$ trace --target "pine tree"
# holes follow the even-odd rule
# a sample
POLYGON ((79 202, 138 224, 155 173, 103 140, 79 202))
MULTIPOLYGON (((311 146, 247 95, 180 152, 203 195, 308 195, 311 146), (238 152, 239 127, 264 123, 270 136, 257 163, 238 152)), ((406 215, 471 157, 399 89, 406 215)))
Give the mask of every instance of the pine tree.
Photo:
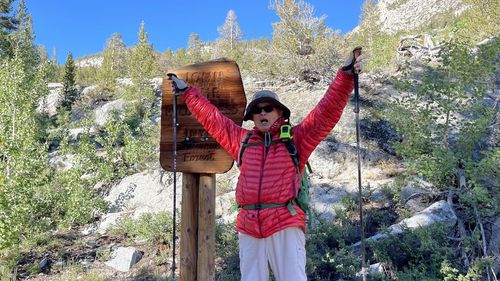
MULTIPOLYGON (((335 33, 331 29, 327 28, 324 22, 325 17, 314 17, 314 8, 309 4, 303 1, 287 0, 274 0, 272 7, 281 21, 273 24, 273 51, 268 61, 275 61, 278 57, 281 61, 278 71, 285 75, 298 77, 305 80, 318 79, 312 76, 316 76, 331 66, 332 62, 337 59, 336 53, 333 49, 333 44, 336 39, 335 33)), ((275 67, 276 63, 271 63, 271 67, 275 67)))
POLYGON ((49 61, 48 70, 48 81, 53 82, 61 81, 61 71, 60 67, 57 63, 57 55, 56 48, 53 48, 52 52, 52 56, 49 61))
MULTIPOLYGON (((380 69, 384 69, 394 61, 396 57, 394 50, 399 42, 399 35, 393 35, 385 33, 381 31, 380 14, 376 0, 365 0, 362 7, 362 12, 360 18, 360 22, 357 29, 357 32, 350 36, 349 41, 356 46, 362 46, 365 56, 371 58, 366 61, 365 67, 367 70, 380 69)), ((346 46, 352 50, 353 46, 346 46)))
POLYGON ((202 47, 203 43, 199 35, 199 34, 193 32, 193 33, 190 34, 188 41, 188 49, 190 49, 202 47))
POLYGON ((295 0, 275 0, 273 7, 281 21, 273 24, 273 42, 279 49, 284 50, 288 53, 300 55, 307 55, 314 52, 313 45, 315 35, 316 36, 322 36, 322 34, 317 34, 324 29, 324 17, 318 18, 314 17, 314 10, 312 6, 303 1, 295 2, 295 0))
POLYGON ((12 30, 16 28, 17 23, 15 19, 8 15, 10 13, 11 7, 13 0, 0 0, 0 28, 3 29, 8 30, 12 30))
POLYGON ((106 93, 111 93, 115 91, 116 83, 116 79, 121 76, 123 77, 126 72, 126 47, 122 39, 122 37, 119 33, 115 33, 108 39, 106 47, 103 54, 103 61, 101 67, 99 71, 99 85, 102 91, 106 93))
POLYGON ((150 81, 158 72, 158 66, 157 62, 156 55, 152 46, 148 41, 148 35, 145 30, 144 23, 142 21, 138 35, 139 42, 132 48, 129 63, 128 62, 129 75, 132 81, 139 91, 140 91, 149 87, 150 81))
POLYGON ((202 40, 200 38, 199 34, 195 33, 191 33, 188 42, 188 48, 187 52, 190 59, 190 63, 195 63, 203 61, 203 53, 202 55, 204 45, 202 40))
POLYGON ((11 39, 14 50, 15 55, 21 58, 26 69, 29 70, 34 67, 40 63, 39 52, 38 54, 37 48, 34 44, 34 40, 35 36, 33 32, 32 21, 31 15, 28 12, 24 0, 20 0, 19 3, 17 15, 17 21, 19 24, 17 30, 11 34, 11 39))
POLYGON ((184 66, 188 64, 190 64, 191 60, 186 50, 182 48, 175 50, 175 55, 173 58, 173 65, 177 67, 180 66, 184 66))
POLYGON ((13 0, 0 0, 0 58, 3 56, 12 56, 12 49, 10 41, 8 37, 9 34, 17 29, 18 22, 16 18, 10 14, 12 6, 13 0))
POLYGON ((62 108, 69 111, 76 100, 78 95, 75 82, 75 65, 73 59, 72 53, 69 53, 66 60, 64 68, 63 87, 63 99, 61 105, 62 108))
POLYGON ((227 45, 229 46, 229 51, 233 51, 236 46, 236 44, 240 41, 242 36, 242 32, 237 21, 237 17, 235 12, 233 10, 229 10, 227 14, 226 19, 223 25, 218 28, 219 35, 219 39, 227 45))
POLYGON ((170 69, 172 69, 175 67, 174 62, 174 52, 170 49, 168 49, 160 55, 159 62, 159 69, 162 76, 166 75, 170 69))
POLYGON ((57 49, 54 47, 52 51, 52 55, 51 60, 52 63, 57 65, 57 49))

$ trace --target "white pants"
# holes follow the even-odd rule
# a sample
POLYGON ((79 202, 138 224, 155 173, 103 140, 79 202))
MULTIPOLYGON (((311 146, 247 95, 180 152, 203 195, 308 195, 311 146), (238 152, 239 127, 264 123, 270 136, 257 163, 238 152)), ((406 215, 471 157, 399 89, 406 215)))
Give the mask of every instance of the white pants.
POLYGON ((239 232, 239 251, 240 261, 241 281, 269 281, 269 264, 274 276, 277 281, 303 281, 308 280, 305 271, 306 260, 305 241, 305 236, 302 230, 296 227, 291 227, 278 232, 267 238, 259 239, 253 237, 239 232))

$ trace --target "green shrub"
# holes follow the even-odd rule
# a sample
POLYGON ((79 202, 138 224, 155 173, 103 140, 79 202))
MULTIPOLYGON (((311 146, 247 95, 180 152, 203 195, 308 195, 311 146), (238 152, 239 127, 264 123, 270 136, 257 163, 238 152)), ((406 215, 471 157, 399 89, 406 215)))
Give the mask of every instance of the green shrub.
POLYGON ((399 216, 394 210, 389 207, 385 207, 387 208, 383 208, 377 209, 375 208, 365 209, 364 213, 365 223, 365 232, 367 236, 374 235, 378 231, 385 229, 391 225, 395 223, 399 216))
POLYGON ((396 57, 397 51, 400 41, 400 33, 392 35, 385 33, 381 33, 373 39, 373 49, 367 51, 370 51, 370 55, 368 59, 367 58, 366 69, 368 71, 382 71, 387 70, 390 66, 394 64, 396 57))
POLYGON ((86 67, 77 67, 76 70, 76 82, 78 85, 85 86, 96 85, 98 82, 98 76, 99 68, 95 66, 88 66, 86 67))
POLYGON ((221 224, 217 223, 216 226, 216 251, 219 262, 217 262, 216 267, 216 280, 232 281, 233 280, 235 281, 240 280, 239 259, 238 233, 234 230, 234 225, 230 224, 221 224))
POLYGON ((317 227, 311 230, 306 236, 307 240, 306 244, 307 258, 306 271, 310 280, 336 280, 343 278, 348 280, 352 279, 359 268, 360 259, 348 250, 346 246, 356 241, 359 237, 352 221, 344 219, 340 211, 337 214, 338 218, 335 224, 321 222, 317 224, 317 227))
POLYGON ((144 241, 153 244, 161 243, 166 244, 172 244, 172 238, 171 234, 173 230, 172 225, 172 219, 171 215, 165 212, 161 212, 157 214, 146 213, 141 215, 139 219, 135 220, 129 216, 120 219, 117 225, 111 229, 111 234, 125 237, 132 242, 136 240, 144 241))
POLYGON ((353 196, 351 195, 347 195, 343 197, 342 196, 341 203, 343 207, 344 207, 347 212, 356 212, 358 209, 358 204, 359 200, 353 196))
POLYGON ((484 104, 484 99, 489 91, 494 88, 495 62, 499 44, 499 40, 495 40, 475 50, 461 42, 454 41, 444 45, 440 55, 443 60, 441 65, 433 68, 429 67, 417 76, 408 67, 408 73, 398 81, 397 86, 402 93, 400 97, 395 99, 388 108, 387 117, 401 137, 403 141, 394 144, 397 153, 406 159, 411 172, 424 176, 439 187, 446 188, 454 184, 455 171, 459 160, 465 161, 467 165, 474 166, 473 154, 479 140, 484 136, 490 120, 494 117, 490 108, 484 104), (463 120, 459 120, 459 116, 467 117, 463 120))
POLYGON ((96 136, 92 135, 88 132, 81 134, 80 138, 73 150, 79 168, 85 168, 85 173, 94 183, 99 181, 102 182, 111 183, 131 174, 139 172, 155 166, 158 156, 157 145, 159 128, 148 119, 151 112, 146 111, 141 115, 132 107, 127 106, 124 114, 115 111, 103 127, 103 132, 96 136), (100 147, 98 149, 100 153, 96 154, 96 147, 100 147))
POLYGON ((107 205, 104 200, 95 193, 88 182, 83 181, 78 177, 82 176, 78 172, 70 171, 59 175, 58 176, 58 183, 64 184, 64 205, 62 206, 63 216, 63 223, 69 225, 82 225, 92 221, 94 213, 100 213, 106 209, 107 205))
POLYGON ((403 233, 390 236, 385 239, 378 241, 369 241, 368 246, 371 263, 381 262, 391 266, 401 280, 434 280, 440 277, 440 266, 443 261, 451 257, 452 252, 452 248, 448 241, 446 229, 443 225, 435 225, 430 227, 414 229, 415 230, 404 229, 403 233))
POLYGON ((447 260, 442 262, 440 271, 443 277, 442 281, 477 281, 484 280, 483 277, 487 275, 486 272, 493 263, 492 258, 482 258, 484 259, 475 260, 470 268, 466 272, 462 272, 457 268, 455 268, 453 263, 447 260))

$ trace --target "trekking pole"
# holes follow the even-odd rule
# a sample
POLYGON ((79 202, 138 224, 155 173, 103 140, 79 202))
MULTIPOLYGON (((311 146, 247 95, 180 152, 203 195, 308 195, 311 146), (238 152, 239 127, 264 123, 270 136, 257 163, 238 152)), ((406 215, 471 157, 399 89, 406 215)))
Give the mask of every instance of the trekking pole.
POLYGON ((176 259, 176 193, 177 179, 176 175, 177 171, 177 131, 178 122, 177 121, 177 93, 174 93, 173 100, 173 147, 174 145, 173 154, 173 183, 174 187, 173 200, 173 238, 172 236, 173 242, 173 253, 172 272, 172 276, 174 281, 175 281, 176 259))
POLYGON ((176 84, 172 81, 175 89, 173 96, 173 158, 172 162, 173 174, 173 223, 172 246, 173 258, 171 270, 172 270, 172 277, 174 281, 176 280, 175 276, 176 264, 176 191, 177 179, 176 175, 177 169, 177 129, 178 125, 177 114, 177 98, 179 90, 176 84))
MULTIPOLYGON (((361 179, 361 167, 360 144, 360 133, 359 110, 359 75, 353 67, 354 81, 354 88, 355 110, 354 108, 356 123, 356 130, 357 152, 358 180, 358 189, 359 211, 359 215, 361 231, 361 268, 362 280, 366 281, 366 275, 365 252, 365 235, 364 231, 363 208, 362 188, 361 179)), ((353 50, 353 58, 354 56, 354 52, 357 50, 361 51, 360 47, 353 50)))

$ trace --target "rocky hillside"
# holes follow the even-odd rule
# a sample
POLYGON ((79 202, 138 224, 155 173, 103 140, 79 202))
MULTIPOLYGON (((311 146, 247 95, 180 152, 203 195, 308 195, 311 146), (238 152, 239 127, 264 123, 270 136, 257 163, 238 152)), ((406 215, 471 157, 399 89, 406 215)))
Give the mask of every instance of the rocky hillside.
POLYGON ((103 61, 103 57, 98 54, 94 55, 88 56, 76 60, 75 65, 78 67, 99 67, 101 66, 103 61))
POLYGON ((410 31, 415 29, 424 24, 428 23, 435 16, 450 12, 456 15, 460 14, 466 7, 461 0, 388 0, 380 0, 377 5, 380 15, 379 20, 379 24, 381 24, 381 31, 389 33, 396 33, 399 31, 410 31))

